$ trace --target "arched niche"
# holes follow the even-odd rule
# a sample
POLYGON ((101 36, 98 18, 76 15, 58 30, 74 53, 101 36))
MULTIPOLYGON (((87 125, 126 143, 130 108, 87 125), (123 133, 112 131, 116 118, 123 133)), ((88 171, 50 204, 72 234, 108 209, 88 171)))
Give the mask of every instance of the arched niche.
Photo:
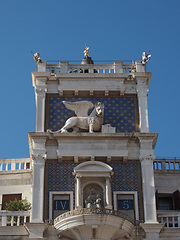
POLYGON ((83 208, 85 205, 85 201, 84 197, 85 195, 83 191, 87 188, 88 185, 93 187, 93 185, 95 186, 99 185, 100 186, 102 190, 101 195, 102 193, 102 198, 101 200, 105 208, 112 208, 111 186, 111 177, 113 173, 112 171, 112 167, 104 163, 96 161, 89 161, 80 164, 75 168, 74 169, 74 173, 76 181, 75 190, 75 205, 76 209, 83 208))

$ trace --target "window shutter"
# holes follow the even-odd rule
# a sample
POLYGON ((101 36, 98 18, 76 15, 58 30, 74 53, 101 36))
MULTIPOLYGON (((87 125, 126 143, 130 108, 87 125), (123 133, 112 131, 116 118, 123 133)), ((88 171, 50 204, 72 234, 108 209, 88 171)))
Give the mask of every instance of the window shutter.
POLYGON ((158 205, 159 207, 158 200, 158 191, 157 189, 155 193, 156 203, 156 208, 158 211, 158 205))
POLYGON ((174 192, 173 195, 174 206, 175 210, 180 210, 180 194, 179 190, 178 190, 174 192))
POLYGON ((14 201, 15 199, 20 200, 22 199, 22 194, 4 194, 2 197, 2 210, 4 210, 6 206, 6 203, 9 203, 10 201, 14 201))

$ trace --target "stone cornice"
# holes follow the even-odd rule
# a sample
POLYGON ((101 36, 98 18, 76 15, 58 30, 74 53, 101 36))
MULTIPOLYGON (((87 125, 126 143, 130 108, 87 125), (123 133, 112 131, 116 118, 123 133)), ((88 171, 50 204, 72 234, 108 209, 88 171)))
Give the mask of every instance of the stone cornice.
POLYGON ((36 138, 43 139, 56 139, 54 140, 68 139, 70 138, 74 140, 75 139, 92 139, 90 140, 97 139, 109 139, 132 140, 138 140, 138 142, 141 140, 152 140, 153 144, 153 148, 155 147, 158 135, 158 133, 144 133, 140 132, 130 133, 85 133, 87 132, 83 133, 57 133, 37 132, 30 132, 28 133, 29 143, 32 139, 36 138))
MULTIPOLYGON (((111 80, 114 81, 114 79, 121 80, 126 80, 130 74, 131 73, 55 73, 53 80, 61 80, 65 79, 67 81, 76 81, 78 77, 78 80, 83 80, 88 79, 88 81, 92 81, 100 79, 111 81, 111 80)), ((35 83, 37 78, 40 79, 45 79, 49 81, 51 77, 51 73, 49 72, 32 72, 33 86, 35 83)), ((139 80, 143 79, 142 80, 146 79, 147 81, 147 85, 149 85, 151 76, 151 72, 136 72, 132 74, 139 80)))

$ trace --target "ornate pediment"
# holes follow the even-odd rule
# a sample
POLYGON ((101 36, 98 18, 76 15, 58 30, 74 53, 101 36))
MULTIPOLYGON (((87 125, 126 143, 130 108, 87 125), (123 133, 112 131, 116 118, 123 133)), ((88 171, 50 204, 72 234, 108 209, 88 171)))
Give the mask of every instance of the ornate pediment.
POLYGON ((89 176, 91 173, 93 176, 98 175, 101 173, 101 177, 104 173, 104 177, 106 175, 107 177, 107 175, 111 176, 112 174, 112 167, 111 167, 108 165, 104 163, 96 161, 92 161, 88 162, 85 162, 80 164, 74 169, 74 173, 75 175, 79 175, 83 177, 89 176))

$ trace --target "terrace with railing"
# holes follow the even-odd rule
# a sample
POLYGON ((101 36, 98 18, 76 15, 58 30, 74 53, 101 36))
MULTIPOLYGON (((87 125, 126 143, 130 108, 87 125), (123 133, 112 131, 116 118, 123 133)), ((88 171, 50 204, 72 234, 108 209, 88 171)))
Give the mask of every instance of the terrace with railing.
POLYGON ((30 213, 32 212, 28 211, 11 211, 1 210, 0 213, 0 226, 19 226, 27 222, 30 222, 30 213))
POLYGON ((171 212, 162 213, 164 212, 158 212, 157 217, 157 219, 159 223, 163 223, 165 224, 164 227, 169 228, 180 228, 180 212, 173 213, 173 211, 169 211, 171 212))
POLYGON ((0 162, 0 172, 4 171, 8 171, 25 170, 31 169, 31 163, 30 158, 24 158, 20 159, 1 159, 0 162))
POLYGON ((154 170, 156 174, 156 172, 169 173, 179 173, 180 171, 180 159, 174 158, 168 158, 170 159, 166 158, 162 158, 160 159, 156 159, 154 162, 154 170))
MULTIPOLYGON (((54 221, 54 224, 57 225, 61 220, 66 219, 73 216, 81 215, 94 214, 107 215, 111 215, 122 218, 127 220, 133 224, 138 225, 141 221, 135 221, 129 216, 121 212, 110 209, 91 209, 83 208, 85 209, 74 210, 64 213, 56 218, 54 221)), ((28 222, 30 222, 30 219, 31 211, 11 211, 1 210, 0 213, 0 226, 20 226, 28 222)), ((159 211, 158 210, 157 217, 159 223, 165 223, 164 227, 169 228, 180 228, 180 212, 173 213, 173 211, 167 212, 166 213, 159 211)), ((49 224, 53 224, 52 219, 49 224)))
POLYGON ((67 61, 61 61, 57 63, 47 63, 47 61, 42 61, 42 63, 37 63, 37 71, 40 72, 50 72, 52 75, 58 73, 126 73, 141 72, 145 72, 145 65, 143 65, 141 61, 115 61, 114 63, 110 64, 71 64, 67 61))

